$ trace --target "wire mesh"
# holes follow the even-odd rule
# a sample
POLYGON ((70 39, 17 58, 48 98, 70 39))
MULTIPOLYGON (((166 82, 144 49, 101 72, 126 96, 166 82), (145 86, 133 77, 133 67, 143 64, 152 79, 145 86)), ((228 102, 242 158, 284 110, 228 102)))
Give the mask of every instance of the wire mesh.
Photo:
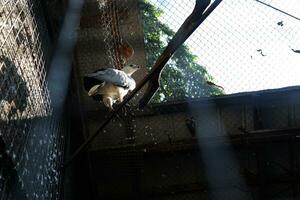
MULTIPOLYGON (((184 46, 178 49, 165 68, 161 78, 161 87, 154 100, 158 102, 181 100, 188 98, 194 98, 228 94, 240 92, 274 88, 294 85, 298 84, 298 65, 299 54, 295 52, 300 40, 296 36, 300 31, 297 6, 297 2, 291 0, 289 5, 279 1, 260 1, 256 0, 238 1, 224 0, 220 5, 204 22, 187 41, 184 46), (278 48, 285 49, 283 54, 278 48)), ((193 9, 195 1, 140 0, 140 12, 143 22, 145 50, 147 55, 148 67, 152 66, 174 34, 193 9)), ((176 117, 154 116, 153 123, 150 118, 132 121, 127 114, 124 118, 128 119, 129 123, 116 120, 118 127, 113 124, 108 128, 119 134, 105 135, 97 140, 99 146, 106 147, 113 145, 128 144, 133 140, 138 144, 152 143, 156 144, 163 141, 175 140, 171 130, 187 130, 186 124, 179 123, 189 117, 178 119, 176 117), (132 130, 138 132, 129 134, 132 130), (126 134, 122 135, 123 129, 126 134)), ((105 45, 105 54, 109 61, 109 65, 116 68, 123 68, 117 51, 125 35, 130 35, 131 33, 122 32, 122 26, 130 24, 124 24, 124 16, 134 10, 126 1, 119 2, 111 0, 88 1, 99 7, 94 11, 101 23, 101 28, 96 30, 91 28, 82 31, 85 40, 89 35, 93 41, 95 32, 101 32, 101 39, 97 35, 97 40, 103 40, 105 45)), ((213 133, 221 135, 225 132, 229 134, 238 133, 237 128, 242 127, 253 131, 253 109, 251 104, 243 108, 238 105, 237 109, 239 113, 233 107, 221 108, 221 114, 218 119, 209 122, 211 130, 218 130, 213 133)), ((260 120, 264 123, 261 128, 287 128, 290 124, 288 118, 289 112, 288 108, 283 106, 279 108, 272 104, 261 108, 262 115, 260 120), (268 118, 272 115, 273 119, 268 118)), ((90 72, 103 66, 103 55, 96 64, 87 62, 96 58, 95 53, 104 50, 85 47, 81 48, 79 62, 81 70, 90 72), (83 55, 85 50, 89 51, 89 55, 83 55)), ((198 124, 207 123, 206 115, 201 115, 198 124)), ((175 136, 181 139, 190 138, 190 135, 175 136)), ((90 128, 92 133, 95 125, 92 118, 90 128)), ((87 104, 92 105, 88 100, 87 104)))
MULTIPOLYGON (((170 101, 202 97, 228 94, 266 89, 271 89, 299 85, 299 65, 300 57, 296 50, 300 45, 299 3, 295 0, 285 1, 266 0, 262 1, 256 0, 238 1, 224 0, 215 10, 200 26, 174 55, 168 63, 161 77, 161 88, 155 101, 170 101), (182 61, 184 59, 189 62, 182 61)), ((147 0, 149 1, 141 1, 141 7, 144 24, 146 50, 148 61, 148 66, 151 67, 159 54, 193 9, 196 1, 147 0)))
POLYGON ((109 1, 106 0, 99 2, 99 10, 100 8, 102 14, 101 16, 101 20, 103 23, 102 27, 103 29, 105 46, 106 46, 108 58, 109 58, 109 62, 111 66, 115 66, 117 68, 121 68, 119 58, 117 54, 118 53, 116 50, 118 43, 120 43, 120 33, 118 24, 119 22, 119 18, 118 13, 116 10, 116 3, 113 1, 109 1))
POLYGON ((40 4, 36 1, 26 0, 6 1, 2 0, 0 3, 0 60, 1 64, 0 69, 0 137, 2 142, 0 158, 2 158, 0 166, 0 199, 58 199, 60 194, 60 176, 59 169, 63 158, 64 134, 66 132, 65 123, 60 116, 53 116, 46 79, 46 62, 45 47, 49 47, 47 35, 47 30, 43 18, 40 14, 41 10, 40 4))
MULTIPOLYGON (((103 155, 93 159, 97 164, 94 169, 98 192, 108 198, 127 198, 142 192, 149 199, 200 199, 261 199, 257 196, 263 189, 264 170, 268 168, 267 154, 263 150, 257 151, 255 144, 251 150, 242 148, 248 145, 247 136, 244 131, 259 128, 285 128, 289 126, 290 109, 286 102, 278 101, 280 105, 273 104, 255 105, 252 101, 240 102, 242 98, 233 100, 232 104, 227 102, 211 101, 207 105, 201 101, 197 102, 166 104, 141 111, 130 108, 121 113, 98 135, 90 149, 97 155, 103 155), (205 166, 207 160, 192 151, 202 145, 197 142, 203 140, 205 144, 222 143, 228 136, 240 139, 240 145, 227 155, 222 152, 230 150, 220 148, 218 154, 213 147, 205 156, 210 158, 211 166, 205 166), (207 182, 211 174, 213 185, 207 182), (200 157, 204 162, 199 165, 197 162, 200 157), (255 127, 258 120, 261 126, 255 127), (209 176, 207 170, 212 170, 209 176), (274 118, 269 120, 270 114, 274 118), (134 152, 129 154, 121 152, 134 152)), ((287 86, 298 84, 297 80, 279 76, 289 72, 296 74, 295 65, 297 58, 296 48, 299 39, 294 36, 300 31, 296 19, 254 0, 237 1, 225 0, 175 54, 165 68, 161 80, 161 89, 155 98, 156 102, 171 101, 248 91, 287 86), (269 78, 275 77, 281 85, 276 85, 269 78), (292 81, 286 85, 281 79, 292 81), (285 52, 276 51, 284 46, 285 52), (290 69, 283 67, 294 64, 290 69)), ((124 14, 130 15, 136 10, 125 3, 130 1, 89 0, 84 9, 85 19, 99 17, 97 22, 90 20, 82 20, 78 55, 78 64, 81 71, 88 72, 104 67, 122 68, 118 47, 124 35, 131 35, 130 31, 122 31, 122 27, 131 25, 122 22, 124 14)), ((144 22, 144 42, 147 55, 148 67, 151 67, 169 41, 193 8, 195 1, 155 0, 140 1, 140 15, 144 22)), ((87 120, 89 132, 93 133, 98 127, 100 118, 97 105, 90 106, 90 102, 86 100, 90 110, 95 110, 87 120)), ((286 9, 277 1, 263 1, 284 10, 286 9)), ((280 166, 272 165, 271 169, 281 176, 280 166)), ((287 160, 279 160, 281 166, 288 167, 287 160)), ((270 186, 270 193, 280 186, 270 186)), ((287 158, 288 154, 284 152, 280 156, 287 158)), ((295 7, 299 4, 290 2, 295 7)), ((293 10, 292 15, 298 15, 293 10)))
POLYGON ((122 2, 114 0, 99 0, 98 3, 100 18, 102 26, 103 40, 105 44, 106 50, 106 55, 109 61, 109 65, 114 68, 121 69, 127 64, 128 59, 132 56, 133 52, 132 48, 124 38, 124 34, 122 33, 121 28, 122 23, 124 23, 124 19, 128 18, 129 8, 126 1, 122 1, 122 2))

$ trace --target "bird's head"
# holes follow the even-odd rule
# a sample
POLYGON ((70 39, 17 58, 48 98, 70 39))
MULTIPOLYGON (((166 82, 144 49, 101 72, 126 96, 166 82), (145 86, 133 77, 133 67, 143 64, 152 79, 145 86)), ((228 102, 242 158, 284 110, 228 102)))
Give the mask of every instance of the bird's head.
POLYGON ((131 75, 136 71, 141 68, 139 67, 141 66, 134 64, 129 64, 125 66, 122 70, 122 72, 123 70, 126 74, 131 75))

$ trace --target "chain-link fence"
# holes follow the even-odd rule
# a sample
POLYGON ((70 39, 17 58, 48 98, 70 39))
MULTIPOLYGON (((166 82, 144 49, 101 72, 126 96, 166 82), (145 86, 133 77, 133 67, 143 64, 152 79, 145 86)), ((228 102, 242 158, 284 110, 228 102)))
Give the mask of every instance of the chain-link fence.
MULTIPOLYGON (((299 182, 293 180, 292 175, 298 173, 298 159, 295 153, 300 150, 295 147, 297 140, 291 136, 290 144, 284 140, 277 144, 264 145, 267 140, 271 141, 278 136, 256 133, 256 129, 284 129, 294 126, 299 126, 299 105, 294 100, 292 92, 276 92, 235 95, 225 98, 205 98, 194 101, 176 102, 149 106, 150 109, 138 110, 133 106, 125 109, 97 136, 90 149, 93 176, 100 197, 120 199, 128 198, 145 199, 276 199, 284 198, 289 199, 299 197, 299 182), (290 98, 291 102, 283 101, 290 98)), ((161 87, 154 100, 158 102, 173 101, 250 91, 298 85, 299 37, 295 37, 300 33, 298 3, 290 0, 288 7, 286 1, 224 0, 219 7, 211 14, 187 41, 184 46, 179 48, 165 68, 161 80, 161 87)), ((123 26, 132 26, 127 20, 138 10, 143 24, 143 37, 145 46, 139 50, 133 43, 135 53, 146 52, 148 69, 150 68, 193 8, 196 1, 156 0, 123 1, 113 0, 100 1, 91 0, 86 3, 84 20, 82 20, 78 55, 78 67, 84 72, 90 72, 102 67, 122 68, 122 62, 118 51, 122 39, 137 38, 137 32, 141 24, 136 23, 135 30, 123 29, 123 26), (139 2, 139 8, 131 7, 127 2, 139 2), (101 20, 96 22, 89 19, 96 17, 101 20), (97 5, 98 9, 93 9, 93 5, 97 5)), ((99 117, 98 102, 92 105, 91 101, 87 100, 89 107, 86 121, 90 135, 97 130, 103 113, 99 117)))
MULTIPOLYGON (((257 89, 251 88, 257 83, 266 81, 266 88, 274 88, 267 79, 282 75, 281 71, 285 70, 294 77, 297 72, 295 60, 285 59, 272 64, 265 59, 277 60, 273 57, 284 56, 279 52, 274 50, 270 57, 258 51, 253 47, 261 45, 263 41, 271 47, 277 48, 277 42, 289 48, 289 54, 283 54, 298 59, 299 54, 290 49, 288 44, 295 47, 299 42, 299 38, 295 37, 300 31, 297 18, 297 9, 292 10, 290 14, 283 10, 279 11, 273 7, 278 5, 278 9, 284 9, 285 4, 273 4, 270 0, 267 5, 255 0, 237 1, 224 0, 187 41, 184 46, 180 47, 164 69, 161 79, 161 87, 155 98, 157 102, 203 97, 214 95, 221 95, 252 90, 264 89, 262 85, 257 85, 257 89), (246 67, 240 63, 254 58, 260 62, 266 62, 262 65, 255 64, 255 69, 251 73, 239 69, 239 74, 229 72, 222 66, 246 67), (226 48, 230 54, 226 58, 218 56, 226 48), (262 21, 253 19, 256 9, 262 21), (272 68, 275 64, 281 66, 280 72, 272 68), (246 81, 241 76, 254 77, 251 81, 246 81), (276 24, 279 19, 285 22, 283 26, 276 24), (249 54, 248 58, 244 54, 253 50, 255 54, 249 54), (226 92, 235 87, 239 87, 236 91, 226 92), (226 88, 220 81, 230 85, 226 88), (265 30, 268 24, 270 33, 265 30), (218 75, 219 79, 214 76, 212 71, 218 75), (284 31, 285 27, 289 27, 289 31, 284 31), (266 73, 266 77, 262 77, 262 73, 266 73), (278 34, 285 36, 281 39, 278 34), (292 70, 287 66, 292 65, 292 70), (221 41, 227 43, 222 45, 221 41), (276 44, 269 41, 276 41, 276 44), (260 37, 264 37, 261 42, 260 37), (283 61, 287 60, 287 64, 283 61)), ((109 148, 133 143, 137 145, 156 144, 171 141, 177 141, 192 138, 187 121, 191 121, 190 112, 194 110, 185 104, 175 103, 162 106, 160 112, 150 111, 136 111, 134 106, 127 108, 108 128, 114 135, 104 134, 97 138, 97 147, 102 148, 109 148), (159 115, 161 110, 166 115, 159 115)), ((86 12, 90 11, 93 5, 99 5, 98 9, 94 9, 100 16, 101 22, 100 27, 95 28, 98 22, 88 28, 82 23, 82 41, 80 45, 79 60, 80 69, 84 71, 92 67, 91 71, 103 66, 102 60, 108 58, 110 65, 105 67, 118 67, 114 43, 120 44, 120 40, 126 36, 131 35, 130 31, 121 31, 123 26, 130 26, 126 18, 120 16, 128 12, 134 12, 134 8, 123 2, 119 4, 115 1, 90 1, 94 3, 86 7, 86 12), (83 43, 88 43, 88 36, 94 36, 96 31, 101 32, 102 36, 97 36, 97 40, 104 40, 105 49, 84 47, 83 43), (89 63, 95 56, 94 52, 102 52, 101 57, 97 62, 89 63), (113 32, 117 27, 118 37, 113 37, 113 32), (94 54, 85 54, 85 51, 90 51, 94 54), (116 22, 112 19, 117 16, 116 22)), ((256 100, 245 102, 242 98, 251 98, 248 96, 237 98, 232 98, 232 105, 222 106, 227 100, 213 101, 218 107, 216 118, 208 122, 211 126, 207 129, 216 130, 215 134, 240 134, 239 128, 250 130, 272 128, 285 128, 299 124, 295 117, 298 113, 293 107, 295 102, 290 102, 291 106, 276 100, 268 105, 257 105, 259 109, 258 114, 254 114, 256 100), (259 128, 255 126, 254 118, 259 118, 261 124, 259 128)), ((145 50, 149 68, 153 64, 176 31, 193 9, 195 1, 171 1, 139 0, 140 18, 143 22, 145 50)), ((90 116, 89 121, 89 130, 92 134, 98 128, 98 116, 90 116)), ((206 123, 206 114, 199 115, 200 123, 206 123)), ((298 80, 294 79, 288 86, 296 85, 298 80)), ((291 0, 291 8, 298 5, 291 0)), ((284 81, 291 81, 292 78, 283 77, 284 81)), ((93 108, 100 106, 97 101, 93 108)), ((205 109, 205 105, 200 107, 195 109, 205 109)), ((216 136, 212 133, 203 136, 216 136)), ((131 105, 136 105, 132 100, 131 105)))
POLYGON ((118 4, 114 1, 105 0, 99 2, 99 9, 101 13, 101 18, 105 45, 107 52, 106 56, 107 54, 109 61, 110 66, 115 66, 115 68, 120 69, 123 67, 126 61, 122 60, 122 56, 120 50, 121 44, 124 42, 121 34, 120 29, 121 18, 124 18, 124 15, 129 12, 128 7, 123 3, 118 2, 118 4))
POLYGON ((64 140, 66 129, 65 123, 60 116, 53 116, 46 79, 46 64, 50 46, 46 24, 39 1, 29 0, 0 0, 0 43, 1 47, 0 62, 0 135, 1 142, 0 149, 0 199, 58 199, 60 194, 60 167, 63 158, 64 140))
MULTIPOLYGON (((185 43, 184 47, 179 48, 167 65, 161 77, 161 89, 156 100, 166 101, 228 94, 266 89, 271 89, 299 85, 299 68, 300 58, 298 49, 300 45, 300 11, 299 2, 293 0, 289 1, 257 0, 224 0, 215 10, 200 26, 185 43)), ((193 9, 196 1, 188 1, 150 0, 141 2, 141 8, 144 24, 146 50, 149 68, 152 66, 160 53, 193 9)))

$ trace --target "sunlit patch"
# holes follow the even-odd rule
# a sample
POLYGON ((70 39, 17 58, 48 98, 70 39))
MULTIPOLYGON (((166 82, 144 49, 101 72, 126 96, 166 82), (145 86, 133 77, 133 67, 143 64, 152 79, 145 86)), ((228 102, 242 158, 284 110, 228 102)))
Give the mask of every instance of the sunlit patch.
MULTIPOLYGON (((279 88, 289 86, 300 85, 300 69, 299 65, 300 61, 300 55, 291 50, 300 48, 300 37, 299 39, 300 27, 299 20, 255 1, 233 0, 227 0, 222 2, 219 6, 200 26, 185 43, 194 55, 197 56, 197 63, 206 68, 214 83, 223 87, 225 94, 229 94, 250 91, 279 88)), ((150 0, 151 3, 163 12, 159 17, 160 21, 176 32, 180 26, 193 9, 195 2, 186 0, 182 1, 177 0, 171 1, 150 0), (172 17, 176 14, 176 18, 172 17)), ((288 2, 283 0, 277 1, 271 0, 264 2, 285 12, 299 18, 300 5, 296 0, 292 0, 288 2)), ((187 94, 187 97, 200 97, 206 95, 201 95, 187 94)), ((195 80, 195 84, 199 84, 195 80)), ((184 88, 188 86, 180 86, 184 88)))

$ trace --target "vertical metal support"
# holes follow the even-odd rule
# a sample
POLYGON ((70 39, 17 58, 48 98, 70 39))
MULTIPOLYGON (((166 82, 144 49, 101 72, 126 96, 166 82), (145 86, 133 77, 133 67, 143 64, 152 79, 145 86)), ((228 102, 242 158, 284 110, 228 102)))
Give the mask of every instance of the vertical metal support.
POLYGON ((260 106, 258 102, 257 96, 253 96, 252 98, 253 112, 253 118, 254 128, 255 130, 262 129, 263 126, 261 116, 260 106))
POLYGON ((259 195, 258 193, 259 199, 266 199, 265 186, 265 180, 264 171, 265 165, 264 167, 264 162, 263 158, 261 154, 263 149, 261 145, 259 143, 257 147, 256 145, 255 153, 256 157, 257 177, 257 184, 259 188, 258 189, 259 195))
MULTIPOLYGON (((295 175, 295 151, 294 153, 295 149, 295 141, 294 137, 291 137, 288 143, 289 160, 290 170, 290 176, 291 178, 295 177, 296 173, 295 175)), ((293 199, 297 198, 296 197, 297 185, 298 184, 293 181, 292 186, 292 191, 293 199)))

